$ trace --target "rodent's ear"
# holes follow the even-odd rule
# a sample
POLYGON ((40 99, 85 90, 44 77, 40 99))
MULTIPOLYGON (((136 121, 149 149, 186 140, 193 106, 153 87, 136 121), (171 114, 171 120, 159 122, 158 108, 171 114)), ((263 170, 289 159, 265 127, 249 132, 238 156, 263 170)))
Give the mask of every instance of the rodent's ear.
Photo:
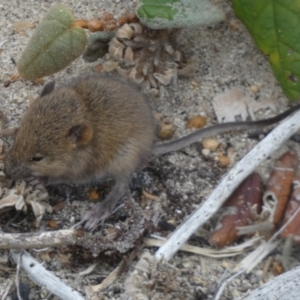
POLYGON ((85 145, 90 142, 93 136, 93 130, 91 126, 86 124, 81 124, 73 127, 69 130, 69 133, 68 137, 72 143, 74 145, 78 147, 85 145))
POLYGON ((52 92, 53 92, 55 85, 55 81, 50 81, 52 82, 47 83, 44 87, 40 95, 40 97, 42 97, 51 93, 52 92))

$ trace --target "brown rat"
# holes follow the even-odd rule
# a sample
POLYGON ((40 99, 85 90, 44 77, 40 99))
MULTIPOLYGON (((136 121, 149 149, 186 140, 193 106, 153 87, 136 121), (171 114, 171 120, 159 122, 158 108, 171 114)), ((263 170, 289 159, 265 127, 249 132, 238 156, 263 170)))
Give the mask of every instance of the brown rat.
POLYGON ((38 177, 48 184, 65 183, 75 183, 80 184, 98 180, 106 175, 112 177, 116 183, 104 201, 95 205, 84 217, 85 228, 90 229, 96 228, 100 221, 106 218, 126 191, 132 174, 143 160, 147 159, 150 154, 158 155, 174 151, 189 145, 204 137, 232 130, 266 126, 278 122, 299 108, 300 104, 273 118, 265 120, 251 122, 239 122, 220 124, 199 130, 179 139, 161 144, 154 145, 155 125, 153 121, 152 112, 145 98, 137 89, 127 82, 114 77, 94 75, 73 79, 69 84, 54 89, 54 83, 47 84, 40 96, 32 103, 24 117, 16 134, 14 142, 8 154, 5 166, 5 173, 14 179, 23 178, 33 176, 38 177))

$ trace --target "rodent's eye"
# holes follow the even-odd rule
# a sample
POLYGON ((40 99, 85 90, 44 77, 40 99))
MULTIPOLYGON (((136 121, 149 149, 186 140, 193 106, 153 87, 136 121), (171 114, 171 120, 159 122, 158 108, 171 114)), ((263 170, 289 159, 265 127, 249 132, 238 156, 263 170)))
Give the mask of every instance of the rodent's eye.
POLYGON ((44 157, 42 155, 38 154, 34 155, 30 160, 31 161, 35 161, 36 162, 41 161, 44 157))

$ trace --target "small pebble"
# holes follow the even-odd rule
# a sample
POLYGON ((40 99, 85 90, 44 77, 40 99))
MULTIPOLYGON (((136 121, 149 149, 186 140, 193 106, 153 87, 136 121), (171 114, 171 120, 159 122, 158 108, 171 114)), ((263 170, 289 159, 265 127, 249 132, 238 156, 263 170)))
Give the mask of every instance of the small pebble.
POLYGON ((206 138, 202 140, 202 145, 204 149, 207 149, 211 151, 215 151, 218 147, 219 145, 219 141, 216 140, 211 138, 206 138))
POLYGON ((62 201, 60 202, 59 202, 54 206, 53 207, 53 212, 57 213, 63 209, 64 209, 64 208, 66 205, 66 203, 62 201))
POLYGON ((163 123, 160 127, 160 129, 157 135, 158 137, 159 138, 163 140, 169 139, 173 136, 175 132, 175 128, 174 124, 170 123, 163 123))
POLYGON ((198 89, 199 88, 199 84, 197 82, 193 81, 191 81, 191 83, 194 89, 198 89))
POLYGON ((207 157, 208 155, 209 157, 210 151, 209 149, 202 149, 202 151, 201 151, 203 156, 207 157))
POLYGON ((250 89, 253 93, 257 93, 259 90, 258 86, 254 85, 252 85, 251 84, 250 89))
POLYGON ((42 251, 44 252, 39 252, 39 256, 42 261, 45 262, 51 262, 52 259, 51 258, 48 251, 42 251))
POLYGON ((69 260, 70 260, 68 255, 62 254, 58 256, 58 260, 62 263, 64 264, 69 262, 69 260))
POLYGON ((56 221, 55 220, 51 220, 47 223, 48 227, 53 228, 57 228, 58 226, 56 221))
POLYGON ((95 189, 93 189, 89 191, 89 200, 90 198, 93 202, 94 201, 98 200, 99 196, 100 196, 98 191, 95 189))
POLYGON ((231 147, 227 150, 227 154, 230 161, 230 163, 232 166, 235 162, 236 156, 236 152, 234 148, 232 147, 231 147))
POLYGON ((218 160, 219 162, 219 166, 222 167, 228 167, 226 166, 230 165, 230 159, 226 156, 220 156, 218 160))
POLYGON ((173 225, 176 225, 176 221, 173 219, 169 219, 167 222, 173 225))
POLYGON ((204 127, 204 126, 206 123, 206 118, 203 116, 199 115, 194 117, 193 117, 188 120, 187 123, 186 127, 189 128, 196 128, 198 129, 204 127))
POLYGON ((272 268, 272 274, 273 272, 274 276, 277 276, 285 272, 284 268, 281 262, 277 261, 274 261, 272 268))
POLYGON ((229 26, 230 30, 234 31, 238 30, 240 26, 239 25, 240 23, 239 22, 235 20, 231 20, 229 23, 229 26))

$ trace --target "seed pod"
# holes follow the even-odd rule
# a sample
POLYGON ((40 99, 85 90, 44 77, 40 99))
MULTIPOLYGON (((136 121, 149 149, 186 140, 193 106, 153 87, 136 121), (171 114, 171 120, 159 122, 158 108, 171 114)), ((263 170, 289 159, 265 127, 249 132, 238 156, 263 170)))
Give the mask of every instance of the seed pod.
POLYGON ((260 177, 257 173, 253 173, 247 177, 228 199, 223 207, 223 212, 221 217, 214 232, 209 239, 210 244, 222 247, 232 244, 237 238, 237 227, 249 225, 256 220, 256 215, 261 211, 262 199, 262 182, 260 177))
POLYGON ((277 225, 281 220, 287 204, 287 202, 291 192, 293 179, 298 166, 298 159, 297 154, 293 151, 289 151, 284 154, 277 160, 273 169, 270 176, 267 186, 266 191, 263 197, 263 213, 268 212, 270 213, 269 218, 270 223, 277 225))
POLYGON ((299 212, 294 216, 297 210, 300 206, 300 173, 298 173, 295 177, 293 183, 293 192, 288 202, 283 221, 282 225, 286 224, 293 216, 293 219, 282 232, 281 235, 282 238, 286 238, 290 236, 292 237, 294 241, 300 244, 300 212, 299 212))

